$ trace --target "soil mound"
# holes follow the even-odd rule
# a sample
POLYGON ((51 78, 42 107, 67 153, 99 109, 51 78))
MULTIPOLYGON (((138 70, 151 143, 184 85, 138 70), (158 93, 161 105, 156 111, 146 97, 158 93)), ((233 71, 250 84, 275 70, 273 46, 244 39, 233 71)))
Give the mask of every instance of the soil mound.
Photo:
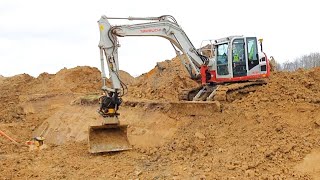
MULTIPOLYGON (((21 105, 27 101, 41 99, 45 101, 48 97, 65 94, 97 94, 101 93, 101 73, 97 68, 85 66, 79 66, 77 67, 68 69, 64 68, 55 74, 43 73, 36 78, 33 77, 27 74, 22 74, 5 78, 1 76, 0 79, 0 106, 2 107, 0 110, 0 122, 18 122, 24 120, 25 116, 24 110, 21 105)), ((128 85, 133 83, 134 79, 128 72, 120 71, 120 76, 123 82, 128 85)))
POLYGON ((136 78, 136 80, 129 88, 129 96, 146 99, 155 100, 164 100, 177 101, 179 93, 184 89, 193 88, 198 86, 198 83, 195 81, 193 81, 178 57, 168 60, 161 62, 157 63, 157 65, 151 71, 136 78))
POLYGON ((283 102, 290 103, 304 102, 311 103, 320 103, 320 68, 314 68, 316 69, 306 70, 301 69, 294 72, 276 72, 272 74, 267 84, 259 88, 258 88, 256 92, 251 94, 247 97, 242 100, 248 102, 256 103, 260 101, 265 101, 278 103, 280 102, 285 103, 283 102))
POLYGON ((19 97, 27 88, 27 84, 35 79, 31 76, 27 74, 21 74, 8 78, 4 79, 0 85, 0 108, 1 106, 0 113, 0 123, 3 122, 7 123, 10 122, 16 122, 23 121, 25 118, 25 114, 22 107, 20 106, 20 102, 19 97))
POLYGON ((86 66, 80 66, 73 68, 69 69, 65 68, 61 70, 55 74, 42 73, 33 81, 27 85, 31 88, 26 92, 30 94, 35 93, 83 93, 94 92, 98 91, 101 83, 100 72, 97 68, 90 67, 86 66))
POLYGON ((289 179, 315 179, 319 173, 311 171, 320 164, 310 160, 310 157, 318 158, 320 129, 320 68, 290 72, 273 72, 267 85, 261 86, 243 96, 239 96, 232 101, 219 105, 219 111, 214 111, 210 108, 200 108, 196 106, 186 109, 178 105, 177 109, 149 101, 158 102, 168 100, 176 100, 180 89, 196 87, 198 82, 192 81, 177 57, 172 60, 161 62, 149 72, 135 79, 124 72, 120 75, 129 86, 129 96, 140 101, 136 104, 125 101, 120 109, 121 123, 128 124, 129 141, 134 145, 133 150, 119 153, 92 156, 87 151, 86 136, 88 124, 101 123, 101 117, 96 113, 97 105, 70 105, 70 102, 80 95, 100 91, 101 82, 99 69, 89 67, 79 67, 61 70, 56 74, 43 73, 37 79, 25 74, 4 79, 0 85, 0 129, 21 142, 30 138, 31 134, 44 135, 50 148, 35 153, 21 148, 16 148, 0 135, 0 167, 0 173, 6 179, 33 178, 45 179, 64 178, 93 177, 109 179, 115 178, 124 179, 130 178, 151 179, 289 179), (141 101, 146 103, 140 106, 141 101))
POLYGON ((5 78, 4 76, 0 75, 0 83, 2 83, 5 78))
POLYGON ((120 70, 119 73, 120 78, 122 82, 123 82, 127 85, 130 85, 134 83, 135 80, 136 79, 127 72, 122 70, 120 70))

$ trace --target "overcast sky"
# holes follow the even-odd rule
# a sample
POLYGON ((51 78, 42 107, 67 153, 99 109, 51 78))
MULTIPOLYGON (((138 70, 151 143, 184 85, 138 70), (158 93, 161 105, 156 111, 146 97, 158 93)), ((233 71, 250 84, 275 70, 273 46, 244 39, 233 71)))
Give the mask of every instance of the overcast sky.
MULTIPOLYGON (((209 0, 185 1, 161 0, 157 1, 147 0, 94 0, 90 1, 72 0, 27 0, 0 0, 0 75, 9 76, 21 73, 27 73, 36 77, 43 72, 55 73, 64 67, 70 68, 80 65, 85 65, 99 67, 99 50, 97 46, 99 41, 99 31, 97 23, 101 15, 116 17, 126 17, 130 16, 141 17, 158 16, 168 14, 173 15, 185 31, 197 49, 204 39, 215 39, 231 35, 257 36, 264 39, 264 50, 268 56, 274 56, 276 60, 283 62, 311 52, 320 52, 319 19, 320 15, 319 2, 310 0, 296 1, 264 0, 227 0, 219 1, 209 0)), ((134 75, 138 75, 149 70, 155 66, 156 62, 173 58, 175 53, 171 45, 167 40, 156 37, 129 37, 120 39, 121 46, 119 53, 120 68, 134 75)), ((129 23, 126 21, 110 21, 116 25, 129 23)))

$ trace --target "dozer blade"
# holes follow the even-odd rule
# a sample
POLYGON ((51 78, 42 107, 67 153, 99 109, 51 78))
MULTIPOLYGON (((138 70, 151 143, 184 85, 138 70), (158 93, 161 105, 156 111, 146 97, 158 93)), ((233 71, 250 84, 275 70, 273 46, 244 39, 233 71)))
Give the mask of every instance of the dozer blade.
POLYGON ((99 126, 90 126, 89 129, 88 144, 89 142, 89 152, 92 153, 109 152, 122 151, 132 149, 131 145, 129 143, 127 136, 127 125, 103 125, 99 126))
POLYGON ((221 112, 221 104, 217 101, 187 101, 183 102, 170 102, 169 105, 170 109, 167 111, 171 114, 175 114, 181 116, 181 115, 194 116, 211 116, 215 113, 217 112, 221 112))

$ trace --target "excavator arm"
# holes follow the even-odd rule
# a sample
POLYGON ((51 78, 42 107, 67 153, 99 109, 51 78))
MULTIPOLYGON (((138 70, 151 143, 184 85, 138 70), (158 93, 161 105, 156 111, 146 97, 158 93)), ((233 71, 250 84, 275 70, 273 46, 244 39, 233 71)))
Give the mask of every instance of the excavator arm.
POLYGON ((101 18, 98 22, 100 31, 100 40, 99 44, 101 59, 102 79, 103 77, 104 84, 102 89, 104 90, 119 91, 121 88, 121 81, 118 74, 119 67, 118 60, 118 49, 119 45, 118 41, 118 37, 135 36, 155 36, 164 38, 170 41, 176 51, 177 55, 182 55, 177 49, 179 49, 182 53, 186 55, 186 61, 182 58, 180 58, 182 62, 185 66, 191 77, 191 78, 195 79, 200 78, 200 69, 202 65, 208 65, 208 58, 200 54, 193 45, 186 34, 173 17, 168 15, 164 16, 157 17, 137 18, 130 17, 128 18, 114 18, 103 16, 101 18), (116 19, 139 20, 148 20, 151 22, 128 25, 111 26, 108 19, 116 19), (106 78, 104 60, 104 55, 108 66, 109 73, 112 83, 112 89, 107 88, 105 85, 106 78))
POLYGON ((169 40, 176 51, 177 55, 181 55, 180 51, 185 55, 186 60, 182 57, 180 58, 192 78, 200 78, 200 70, 202 66, 208 64, 208 58, 199 54, 185 33, 172 16, 165 16, 145 18, 120 18, 121 19, 136 20, 148 20, 151 22, 137 24, 116 26, 111 26, 108 19, 119 19, 117 18, 109 18, 103 15, 98 22, 100 31, 100 40, 99 44, 101 65, 103 83, 102 90, 104 91, 104 95, 100 97, 100 108, 98 111, 102 116, 104 121, 102 125, 89 126, 89 151, 93 153, 115 151, 121 151, 131 149, 130 145, 127 138, 127 125, 120 125, 118 117, 120 115, 117 111, 122 102, 121 98, 125 93, 126 85, 121 80, 119 74, 118 51, 119 46, 118 37, 133 36, 158 36, 169 40), (106 82, 107 79, 105 67, 106 62, 110 79, 112 83, 112 87, 107 87, 106 82))

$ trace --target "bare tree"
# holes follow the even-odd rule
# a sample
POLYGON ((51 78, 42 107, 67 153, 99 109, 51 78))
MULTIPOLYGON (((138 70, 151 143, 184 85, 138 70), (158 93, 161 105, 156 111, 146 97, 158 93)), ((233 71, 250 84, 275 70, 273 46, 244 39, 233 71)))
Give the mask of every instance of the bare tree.
POLYGON ((291 61, 286 61, 282 66, 282 70, 289 71, 293 71, 298 69, 299 68, 309 69, 312 68, 320 66, 320 53, 316 52, 317 53, 309 53, 311 54, 301 56, 297 58, 290 62, 291 61))

